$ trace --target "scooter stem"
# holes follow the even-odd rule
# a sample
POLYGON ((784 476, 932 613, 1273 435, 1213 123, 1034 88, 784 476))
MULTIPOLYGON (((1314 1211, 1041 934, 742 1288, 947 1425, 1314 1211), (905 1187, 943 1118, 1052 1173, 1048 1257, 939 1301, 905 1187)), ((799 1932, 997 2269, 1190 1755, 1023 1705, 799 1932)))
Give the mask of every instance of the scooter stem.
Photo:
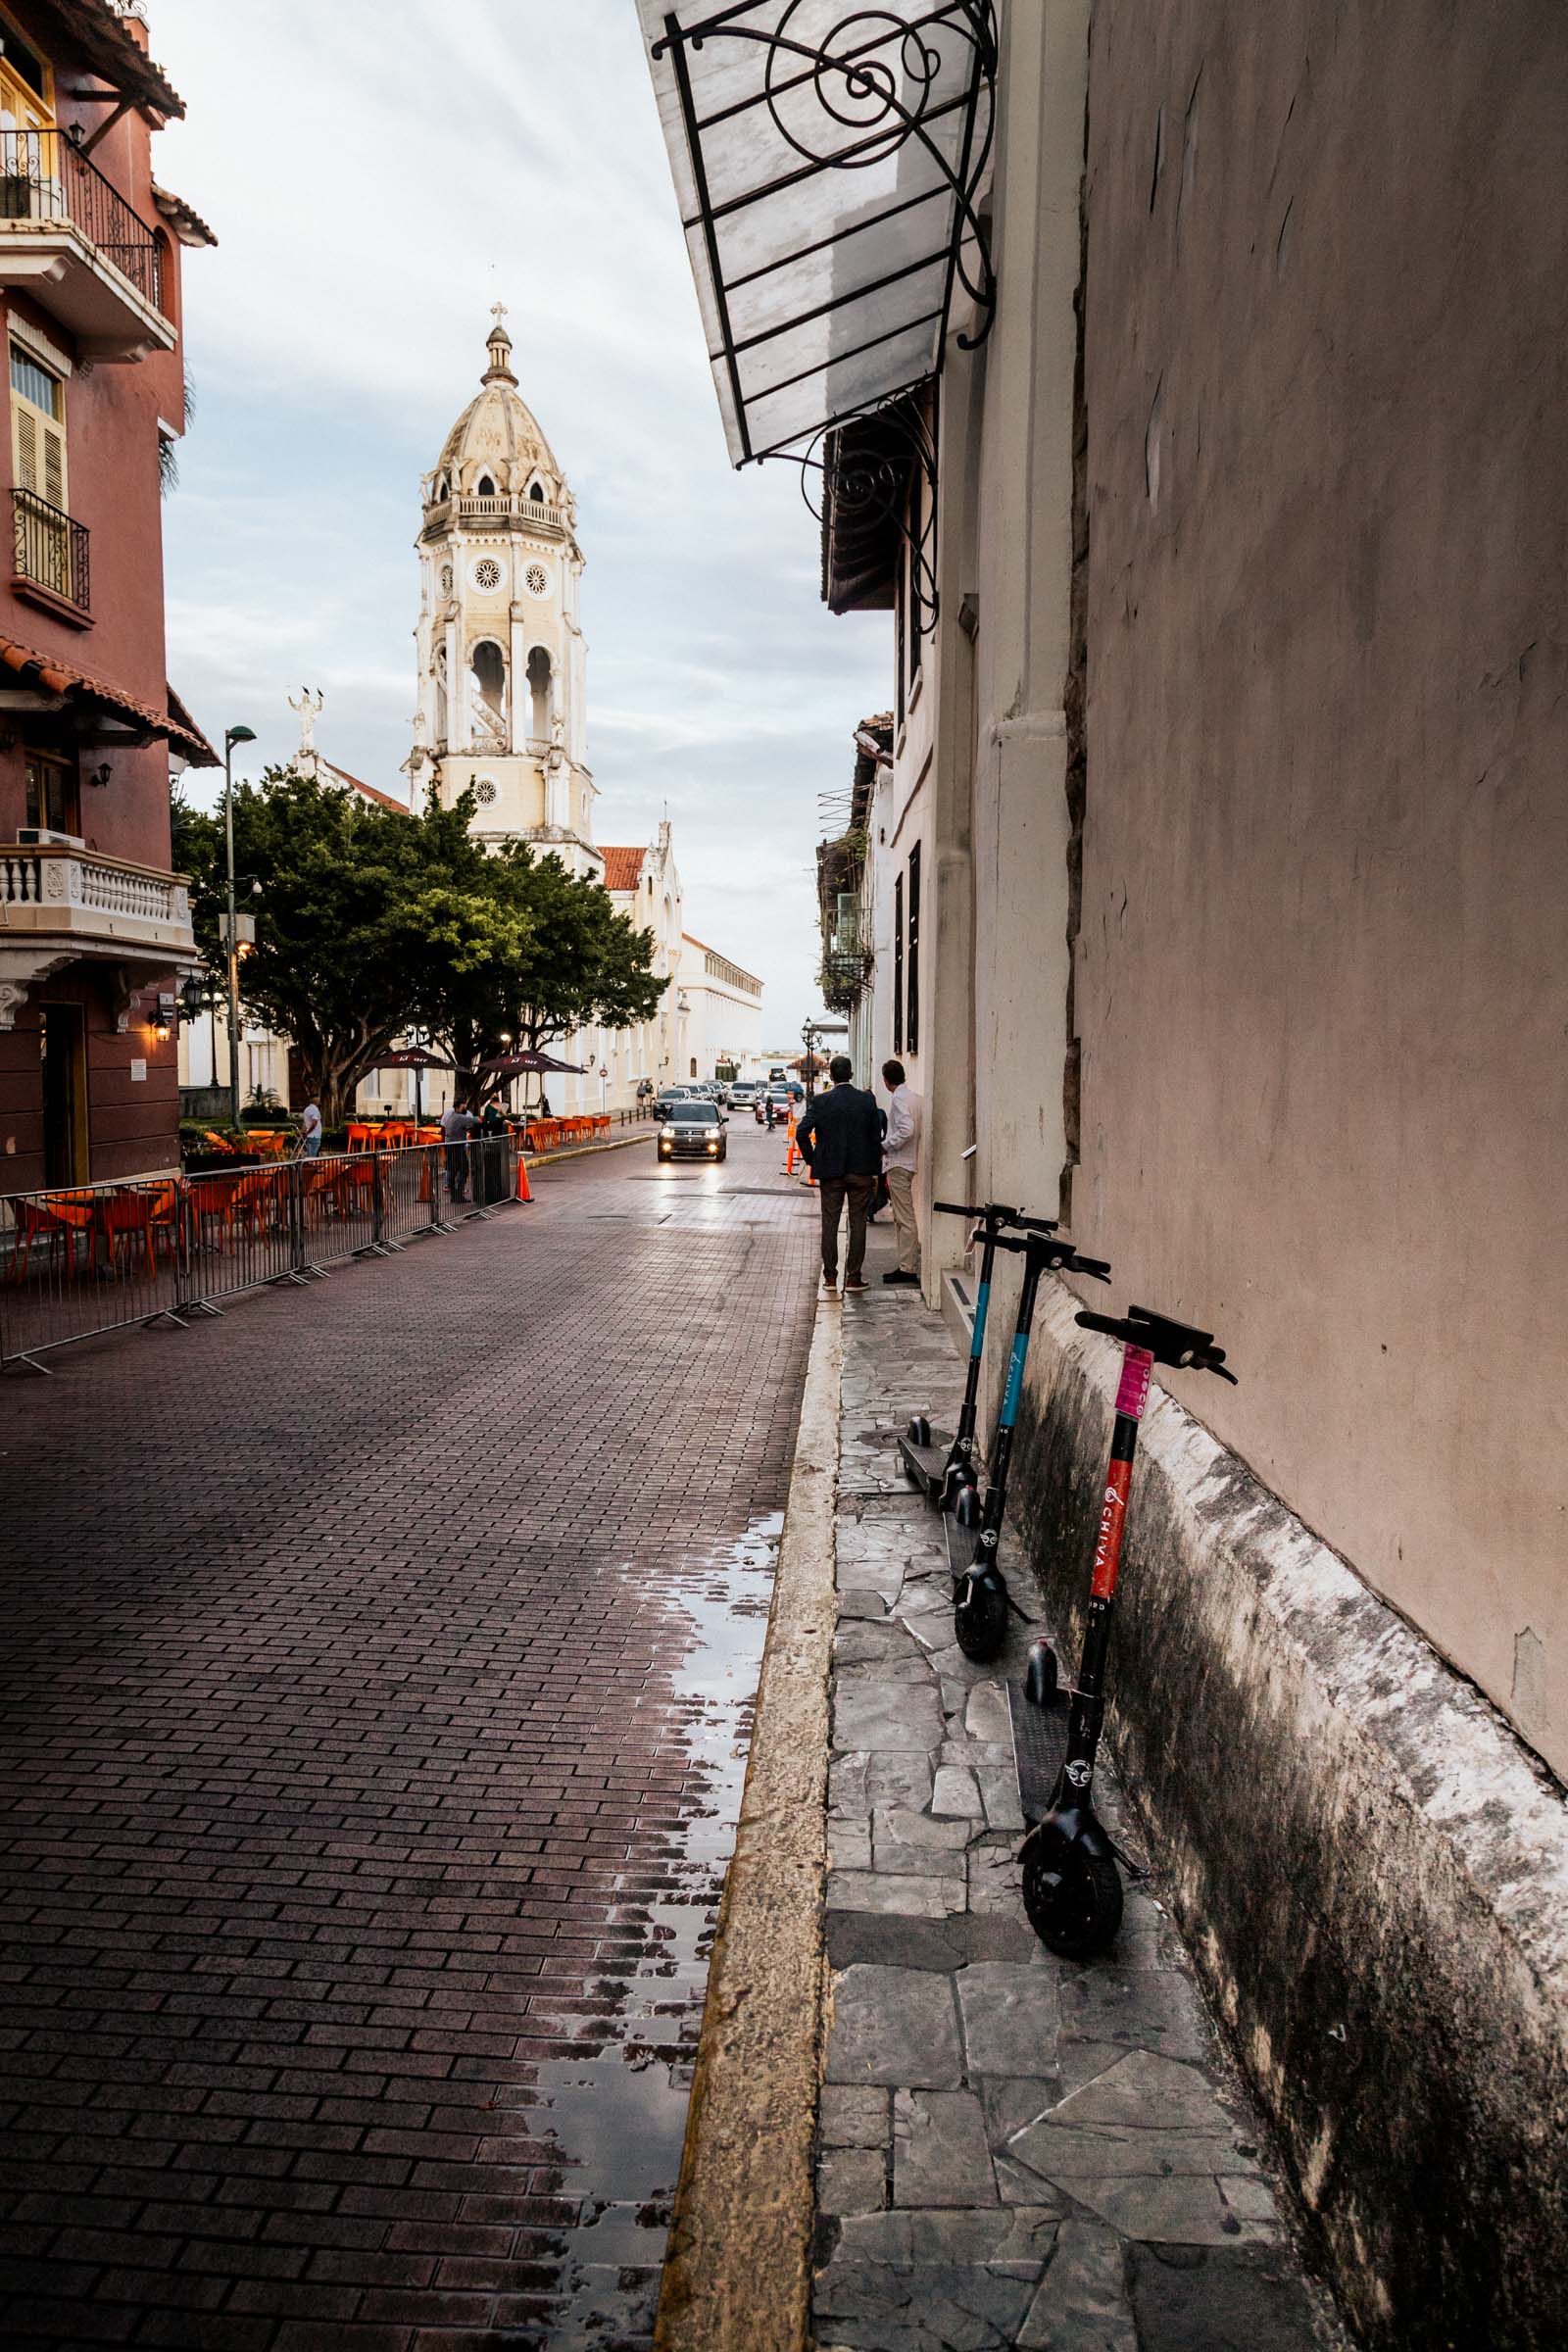
POLYGON ((1119 1573, 1133 1465, 1154 1359, 1149 1350, 1125 1342, 1110 1452, 1102 1490, 1082 1665, 1070 1698, 1066 1757, 1054 1805, 1088 1800, 1103 1715, 1103 1694, 1111 1617, 1119 1573))

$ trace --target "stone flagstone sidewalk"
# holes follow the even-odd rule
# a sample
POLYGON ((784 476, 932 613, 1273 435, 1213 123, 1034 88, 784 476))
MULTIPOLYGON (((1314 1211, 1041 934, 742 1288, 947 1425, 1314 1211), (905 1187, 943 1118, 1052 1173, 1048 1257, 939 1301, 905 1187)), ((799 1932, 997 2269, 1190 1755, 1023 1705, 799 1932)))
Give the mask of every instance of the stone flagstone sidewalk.
MULTIPOLYGON (((1028 1634, 1015 1624, 1004 1659, 976 1669, 956 1648, 940 1523, 896 1472, 895 1437, 916 1406, 951 1428, 962 1376, 950 1337, 916 1292, 882 1289, 871 1267, 872 1290, 843 1305, 845 1348, 827 1906, 830 1999, 819 2149, 814 2340, 826 2352, 980 2352, 1012 2345, 1036 2352, 1312 2352, 1344 2341, 1299 2269, 1247 2109, 1208 2025, 1186 1956, 1152 1888, 1128 1887, 1126 1921, 1110 1955, 1086 1967, 1056 1961, 1033 1936, 1022 1909, 1016 1855, 1021 1834, 1004 1679, 1020 1671, 1028 1634)), ((1039 1595, 1014 1544, 1006 1568, 1019 1604, 1033 1612, 1039 1595)), ((1116 1822, 1112 1776, 1102 1766, 1105 1811, 1116 1822)))

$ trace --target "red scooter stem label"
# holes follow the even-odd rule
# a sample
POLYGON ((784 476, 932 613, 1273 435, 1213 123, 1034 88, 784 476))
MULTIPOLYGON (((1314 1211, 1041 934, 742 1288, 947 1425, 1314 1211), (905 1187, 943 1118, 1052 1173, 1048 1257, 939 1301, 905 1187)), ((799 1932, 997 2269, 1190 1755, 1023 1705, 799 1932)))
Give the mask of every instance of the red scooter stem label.
POLYGON ((1132 1460, 1113 1460, 1107 1465, 1093 1570, 1092 1597, 1107 1599, 1113 1596, 1116 1587, 1132 1469, 1132 1460))
POLYGON ((1118 1414, 1125 1415, 1136 1422, 1141 1420, 1147 1401, 1153 1360, 1152 1354, 1144 1348, 1125 1346, 1123 1363, 1115 1409, 1118 1414))
POLYGON ((1147 1401, 1153 1357, 1144 1348, 1126 1346, 1116 1403, 1117 1423, 1103 1487, 1092 1580, 1092 1597, 1109 1601, 1116 1590, 1138 1425, 1147 1401))

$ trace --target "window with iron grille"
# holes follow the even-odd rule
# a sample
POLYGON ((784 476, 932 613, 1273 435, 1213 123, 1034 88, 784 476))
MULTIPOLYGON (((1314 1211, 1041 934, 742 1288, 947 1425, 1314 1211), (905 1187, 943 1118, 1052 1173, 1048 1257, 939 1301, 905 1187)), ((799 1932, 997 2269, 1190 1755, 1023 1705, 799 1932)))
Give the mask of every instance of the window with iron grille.
POLYGON ((921 846, 917 844, 909 851, 908 869, 906 1043, 911 1056, 918 1053, 919 1005, 919 927, 921 885, 921 846))
POLYGON ((904 984, 905 962, 904 926, 904 876, 895 876, 894 893, 894 932, 893 1051, 895 1056, 901 1054, 904 1049, 904 984))

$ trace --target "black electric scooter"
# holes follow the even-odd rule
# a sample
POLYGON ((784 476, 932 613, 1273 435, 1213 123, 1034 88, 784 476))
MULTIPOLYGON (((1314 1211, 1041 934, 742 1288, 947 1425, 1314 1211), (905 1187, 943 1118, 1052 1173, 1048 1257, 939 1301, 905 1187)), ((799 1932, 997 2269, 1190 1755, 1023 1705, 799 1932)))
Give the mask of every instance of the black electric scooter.
POLYGON ((1000 1539, 1004 1516, 1010 1458, 1040 1282, 1045 1272, 1073 1271, 1108 1283, 1110 1264, 1080 1253, 1064 1236, 1028 1229, 1020 1234, 998 1233, 995 1247, 1020 1253, 1024 1259, 1023 1277, 1006 1378, 989 1463, 989 1480, 982 1504, 972 1489, 960 1489, 946 1523, 950 1571, 954 1578, 955 1636, 963 1654, 973 1662, 988 1662, 1003 1648, 1009 1610, 1014 1610, 999 1561, 1000 1539))
POLYGON ((1044 1638, 1032 1644, 1024 1682, 1008 1684, 1008 1695, 1021 1809, 1031 1826, 1021 1848, 1023 1900, 1032 1928, 1053 1952, 1071 1960, 1091 1959, 1110 1945, 1122 1918, 1123 1894, 1115 1845, 1095 1813, 1092 1798, 1094 1770, 1103 1717, 1106 1657, 1138 1433, 1154 1362, 1184 1370, 1207 1371, 1235 1384, 1212 1335, 1134 1305, 1123 1320, 1082 1310, 1076 1323, 1121 1341, 1123 1360, 1109 1458, 1101 1497, 1083 1658, 1075 1690, 1061 1691, 1055 1653, 1044 1638))
POLYGON ((899 1445, 904 1471, 936 1507, 951 1510, 961 1488, 978 1486, 975 1439, 979 1384, 997 1244, 1003 1228, 1026 1229, 1048 1235, 1057 1230, 1055 1221, 1028 1218, 1009 1206, 993 1202, 980 1207, 935 1200, 933 1207, 937 1212, 975 1220, 982 1249, 965 1388, 956 1428, 950 1439, 944 1432, 934 1433, 925 1415, 913 1415, 899 1445))

